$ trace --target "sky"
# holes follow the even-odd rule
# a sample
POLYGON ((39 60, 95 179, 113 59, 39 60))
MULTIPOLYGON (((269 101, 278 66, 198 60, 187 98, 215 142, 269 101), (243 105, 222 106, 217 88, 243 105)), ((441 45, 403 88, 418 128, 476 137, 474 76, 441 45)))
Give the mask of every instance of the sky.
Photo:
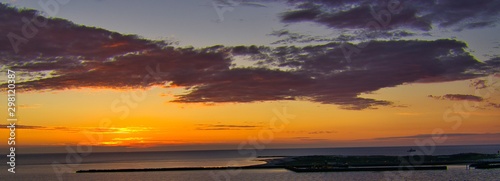
MULTIPOLYGON (((397 146, 419 146, 422 142, 446 145, 500 144, 500 73, 500 25, 500 0, 468 1, 464 0, 416 1, 390 0, 370 1, 366 0, 342 1, 263 0, 247 1, 240 0, 132 1, 104 0, 35 1, 19 0, 0 0, 0 53, 1 85, 6 88, 7 80, 5 72, 10 69, 16 71, 17 145, 22 152, 63 152, 66 145, 92 146, 96 151, 133 151, 238 149, 397 146), (45 2, 56 2, 49 6, 45 2)), ((8 139, 8 122, 2 122, 0 135, 8 139)), ((2 91, 1 102, 7 102, 7 91, 2 91)), ((6 104, 1 104, 0 109, 7 110, 6 104)), ((6 141, 0 147, 7 147, 6 141)))

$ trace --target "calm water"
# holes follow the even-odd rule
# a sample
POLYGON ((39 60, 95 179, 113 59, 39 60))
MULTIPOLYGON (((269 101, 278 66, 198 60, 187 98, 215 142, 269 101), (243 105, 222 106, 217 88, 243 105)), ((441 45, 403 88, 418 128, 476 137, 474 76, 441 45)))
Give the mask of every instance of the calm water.
MULTIPOLYGON (((500 180, 500 169, 484 170, 468 170, 462 165, 452 165, 445 171, 382 172, 304 173, 296 173, 282 169, 258 170, 245 170, 228 172, 222 171, 194 171, 160 172, 112 173, 95 173, 77 174, 73 172, 82 169, 144 168, 180 167, 197 166, 236 166, 257 164, 262 162, 248 154, 241 154, 236 151, 189 151, 185 152, 154 152, 132 153, 94 153, 77 159, 70 157, 68 163, 66 159, 69 154, 41 154, 21 155, 17 156, 18 161, 15 174, 7 173, 7 165, 2 165, 0 173, 0 180, 56 180, 60 179, 65 180, 253 180, 363 180, 496 180, 500 180), (61 163, 54 167, 53 162, 61 163)), ((405 155, 409 147, 380 147, 378 148, 338 148, 316 149, 273 149, 261 151, 257 155, 264 156, 288 156, 311 155, 405 155)), ((479 153, 495 153, 500 149, 500 145, 496 146, 444 146, 436 147, 434 155, 474 152, 479 153)))

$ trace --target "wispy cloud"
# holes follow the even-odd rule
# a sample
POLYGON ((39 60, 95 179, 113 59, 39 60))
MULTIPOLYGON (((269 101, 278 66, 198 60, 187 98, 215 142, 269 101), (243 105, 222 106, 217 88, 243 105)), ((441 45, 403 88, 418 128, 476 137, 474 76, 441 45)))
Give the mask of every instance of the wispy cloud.
POLYGON ((312 135, 327 134, 334 134, 339 132, 332 130, 327 130, 311 131, 300 130, 298 131, 284 131, 284 133, 293 134, 308 134, 312 135))
POLYGON ((113 138, 109 140, 100 142, 96 145, 107 146, 119 147, 136 148, 148 148, 161 146, 170 145, 174 145, 182 143, 186 143, 184 141, 180 140, 156 140, 151 138, 139 137, 116 137, 118 138, 113 138))
POLYGON ((41 107, 41 105, 39 104, 22 104, 18 105, 18 108, 21 109, 36 109, 41 107))
MULTIPOLYGON (((80 130, 76 128, 62 127, 63 126, 59 127, 58 126, 54 127, 46 126, 42 126, 26 125, 16 124, 15 127, 16 129, 31 130, 40 130, 57 131, 61 131, 76 132, 80 131, 80 130)), ((0 124, 0 129, 10 129, 6 127, 11 125, 4 124, 0 124)))
POLYGON ((309 142, 315 142, 319 141, 321 142, 330 141, 332 140, 326 139, 317 138, 309 137, 295 137, 291 139, 297 140, 309 142))
MULTIPOLYGON (((155 129, 147 127, 121 127, 103 128, 99 128, 79 127, 75 127, 53 126, 46 126, 24 125, 17 125, 16 123, 16 129, 36 130, 53 131, 81 132, 82 131, 88 132, 106 134, 126 134, 142 132, 151 131, 155 130, 155 129)), ((7 124, 0 124, 0 129, 9 129, 7 124)))
MULTIPOLYGON (((464 138, 487 137, 495 137, 500 138, 500 133, 448 133, 450 134, 445 134, 439 135, 439 137, 456 138, 456 139, 460 138, 464 138)), ((420 134, 416 135, 403 136, 391 137, 385 137, 375 138, 372 140, 386 140, 405 139, 411 139, 409 140, 418 139, 427 139, 427 138, 431 139, 435 137, 436 137, 436 135, 430 134, 420 134)))
POLYGON ((308 132, 308 134, 333 134, 338 132, 336 131, 310 131, 312 132, 308 132))
MULTIPOLYGON (((42 126, 38 126, 22 125, 15 125, 16 127, 16 129, 46 129, 47 127, 42 126)), ((2 124, 0 124, 0 129, 10 129, 8 128, 6 127, 11 125, 2 124)))
POLYGON ((441 96, 437 96, 429 95, 429 97, 440 100, 444 100, 461 101, 467 101, 482 102, 484 99, 481 97, 473 95, 455 94, 448 94, 441 96))
POLYGON ((397 114, 395 115, 408 116, 418 116, 422 115, 422 113, 410 112, 399 112, 394 114, 397 114))
POLYGON ((112 127, 110 128, 82 128, 81 127, 82 131, 86 131, 99 133, 108 134, 127 134, 140 132, 144 132, 153 130, 152 128, 146 127, 112 127))
POLYGON ((254 130, 260 128, 260 126, 250 125, 239 125, 221 124, 198 124, 196 128, 196 130, 254 130))
POLYGON ((489 103, 489 106, 495 108, 500 108, 500 104, 494 103, 489 103))

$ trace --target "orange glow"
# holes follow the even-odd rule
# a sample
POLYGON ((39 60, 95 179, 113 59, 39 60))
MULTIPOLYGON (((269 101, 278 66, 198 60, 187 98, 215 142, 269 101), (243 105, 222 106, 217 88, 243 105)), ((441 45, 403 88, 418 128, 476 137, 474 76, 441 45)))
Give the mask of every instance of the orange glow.
POLYGON ((113 44, 105 45, 102 47, 106 48, 114 48, 127 45, 129 43, 125 42, 117 42, 113 44))
MULTIPOLYGON (((146 96, 144 100, 126 103, 122 100, 137 90, 85 89, 68 90, 51 93, 28 93, 19 95, 20 113, 18 124, 32 126, 17 130, 19 145, 47 145, 86 144, 100 146, 140 148, 149 148, 173 145, 177 146, 202 145, 209 148, 213 145, 228 144, 235 145, 235 150, 240 143, 250 140, 262 141, 259 136, 269 138, 270 132, 272 139, 264 140, 269 145, 297 145, 298 147, 352 145, 405 145, 412 144, 412 140, 404 139, 384 139, 384 138, 431 134, 434 129, 442 129, 446 134, 461 133, 497 133, 500 126, 498 119, 499 114, 493 109, 477 109, 473 111, 455 111, 452 115, 463 116, 460 127, 454 130, 453 123, 443 119, 445 111, 462 102, 431 99, 427 95, 457 90, 471 91, 466 81, 448 83, 444 89, 441 84, 416 84, 384 89, 374 94, 360 95, 366 97, 394 101, 398 105, 411 105, 411 107, 381 107, 377 109, 357 111, 339 109, 338 106, 299 101, 278 101, 272 102, 207 104, 203 103, 190 104, 172 103, 170 96, 162 97, 166 89, 155 88, 143 90, 146 96), (277 131, 271 127, 276 110, 281 111, 284 106, 290 114, 296 116, 289 123, 275 122, 273 124, 284 129, 277 131), (102 126, 102 120, 108 120, 109 124, 102 126), (119 104, 126 112, 115 108, 119 104), (407 96, 408 92, 412 92, 412 96, 407 96)), ((498 93, 494 93, 488 100, 494 102, 500 100, 498 93)), ((9 135, 8 129, 0 129, 0 134, 9 135)), ((486 101, 478 106, 488 106, 486 101)), ((450 143, 458 142, 457 139, 451 139, 450 143)), ((167 93, 172 96, 178 93, 167 93)), ((1 146, 7 146, 3 141, 1 146)))

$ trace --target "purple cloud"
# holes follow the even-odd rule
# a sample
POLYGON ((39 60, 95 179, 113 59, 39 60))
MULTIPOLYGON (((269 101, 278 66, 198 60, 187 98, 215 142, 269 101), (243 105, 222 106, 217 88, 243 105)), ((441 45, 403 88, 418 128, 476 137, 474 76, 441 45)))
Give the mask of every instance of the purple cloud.
POLYGON ((416 0, 375 1, 365 0, 343 1, 335 1, 315 0, 311 1, 299 0, 289 0, 289 3, 295 8, 281 14, 281 20, 286 23, 307 22, 313 22, 337 29, 364 29, 372 27, 367 25, 372 21, 384 22, 385 29, 392 29, 407 28, 426 31, 433 29, 433 27, 453 27, 457 30, 480 28, 490 26, 495 26, 499 21, 497 18, 500 12, 500 0, 481 0, 477 1, 461 0, 446 0, 438 1, 416 0), (384 17, 387 22, 381 21, 384 17))
MULTIPOLYGON (((159 42, 97 28, 83 26, 61 19, 46 19, 47 27, 40 29, 38 35, 32 38, 26 43, 19 46, 19 51, 15 52, 6 36, 0 37, 0 63, 31 79, 17 83, 19 90, 55 90, 85 87, 98 87, 122 89, 133 88, 143 88, 155 85, 162 86, 168 81, 171 85, 186 87, 186 94, 176 96, 174 102, 189 103, 253 102, 260 101, 293 100, 305 100, 327 104, 334 104, 346 109, 358 110, 390 105, 390 101, 363 98, 359 95, 388 87, 392 87, 406 83, 463 80, 497 72, 500 65, 494 60, 482 63, 465 51, 467 44, 461 41, 444 39, 432 41, 411 40, 407 41, 371 41, 362 53, 354 55, 351 63, 345 62, 341 44, 329 42, 320 45, 271 47, 267 46, 238 46, 230 47, 219 45, 204 48, 174 47, 165 42, 159 42), (258 67, 235 68, 231 65, 241 56, 248 56, 258 67), (159 73, 145 81, 152 72, 159 73), (46 76, 36 77, 40 74, 51 74, 46 76)), ((31 17, 37 12, 14 9, 1 4, 0 9, 0 34, 21 33, 23 25, 22 17, 31 17)))
POLYGON ((473 95, 454 94, 453 94, 445 94, 447 95, 439 96, 434 96, 430 95, 429 97, 442 100, 446 100, 461 101, 467 101, 482 102, 484 99, 481 97, 473 95))

